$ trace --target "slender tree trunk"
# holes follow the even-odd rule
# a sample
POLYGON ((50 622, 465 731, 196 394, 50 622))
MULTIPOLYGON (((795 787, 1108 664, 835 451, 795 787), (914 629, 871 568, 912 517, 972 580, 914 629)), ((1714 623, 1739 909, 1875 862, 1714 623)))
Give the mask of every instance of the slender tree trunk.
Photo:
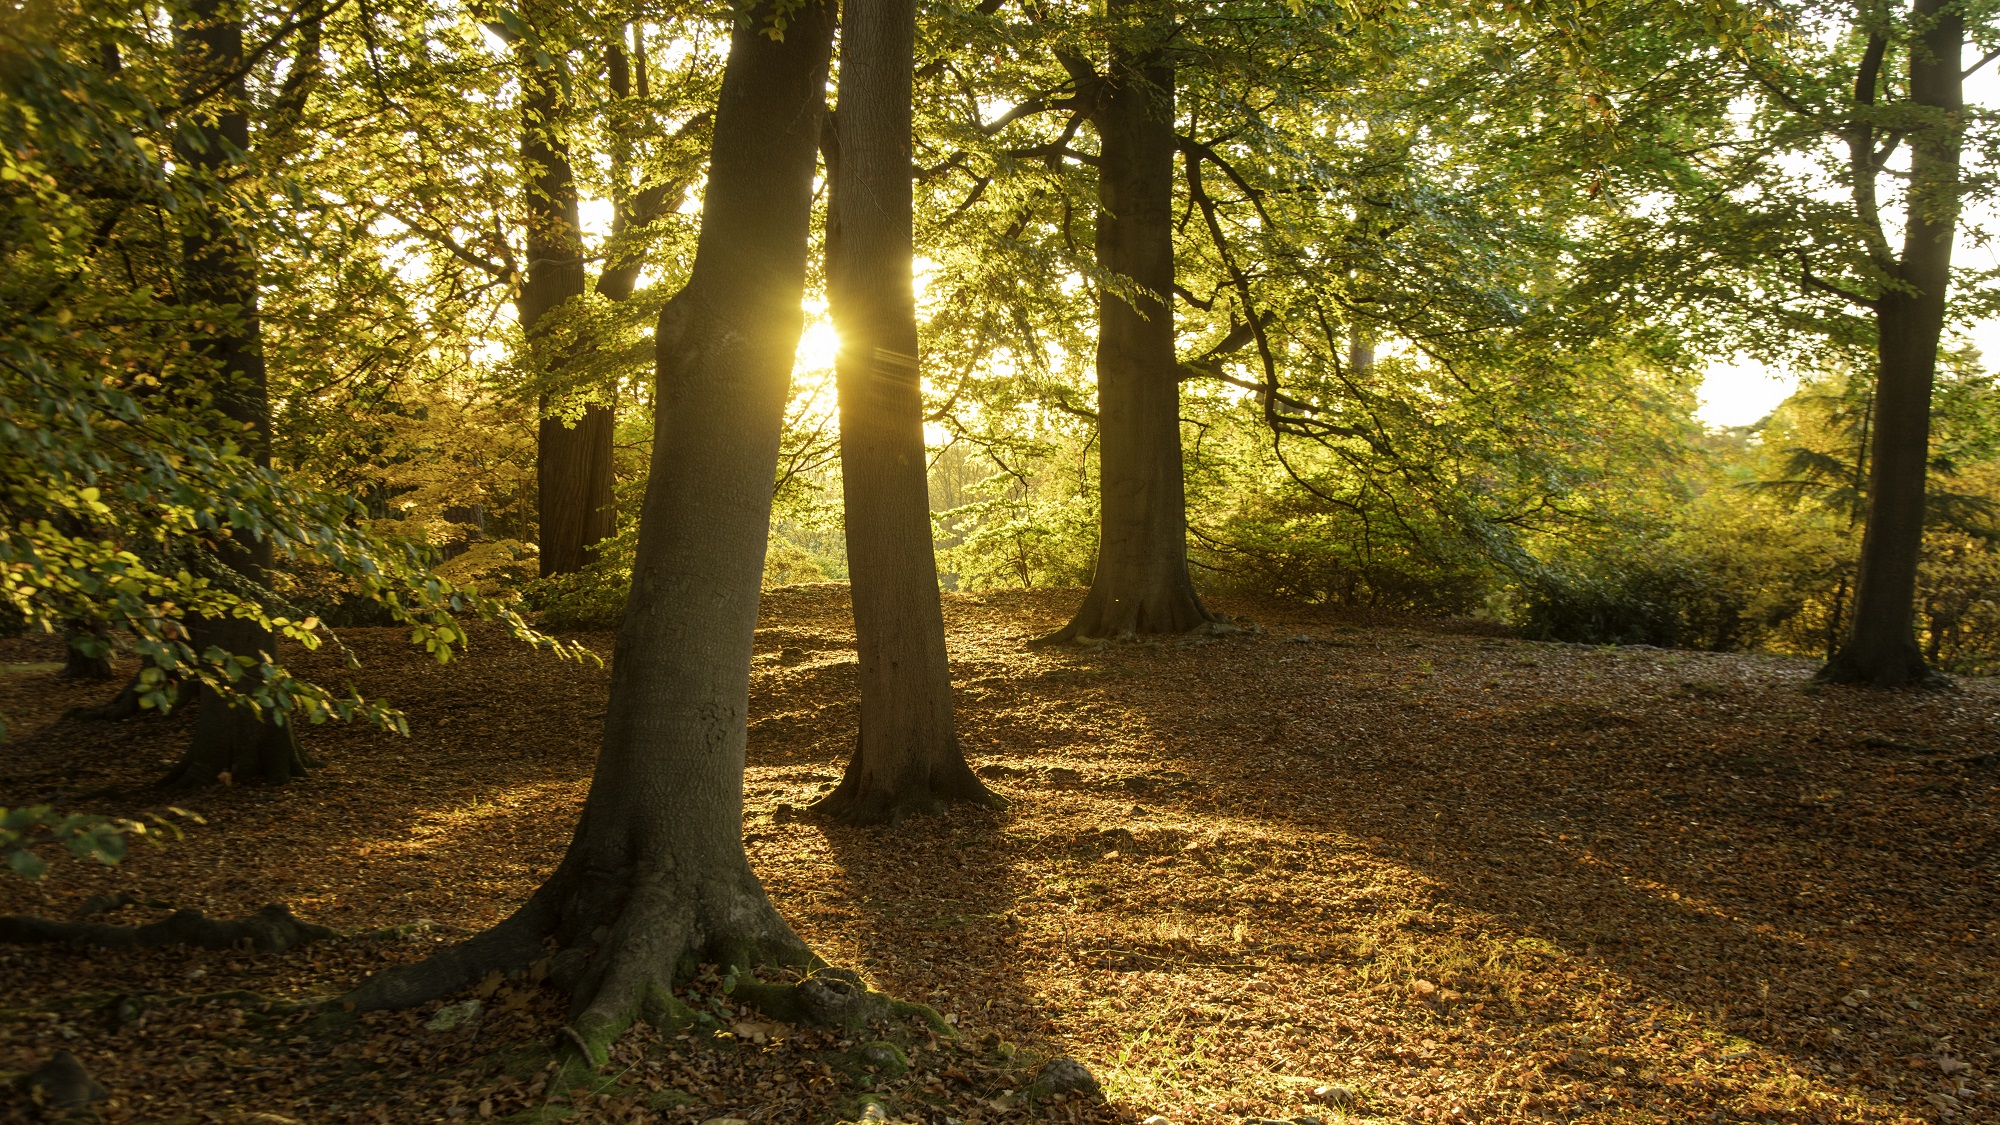
POLYGON ((597 773, 570 848, 557 870, 519 911, 493 930, 419 964, 387 970, 365 981, 349 998, 359 1008, 407 1007, 463 987, 490 970, 520 967, 541 956, 545 937, 561 944, 552 975, 573 993, 571 1030, 577 1044, 596 1060, 635 1018, 668 1019, 674 1010, 670 989, 684 964, 816 963, 767 898, 742 849, 742 791, 749 670, 781 426, 799 333, 815 162, 834 12, 823 0, 791 13, 781 41, 765 36, 772 13, 762 5, 738 16, 721 91, 700 237, 692 279, 662 313, 657 331, 659 399, 653 456, 629 600, 614 652, 612 685, 597 773))
MULTIPOLYGON (((550 330, 544 319, 563 304, 584 294, 586 280, 576 187, 568 147, 556 128, 562 93, 554 76, 534 60, 531 48, 520 50, 523 124, 521 158, 525 182, 527 274, 516 300, 518 318, 532 348, 550 330)), ((540 569, 543 576, 577 572, 590 560, 592 548, 615 531, 615 512, 612 505, 614 410, 601 402, 585 405, 580 416, 570 420, 550 411, 560 405, 556 395, 543 394, 540 401, 537 458, 540 569)), ((560 370, 575 349, 542 345, 541 363, 560 370)))
POLYGON ((1928 112, 1949 118, 1928 122, 1911 134, 1910 200, 1896 287, 1886 289, 1877 302, 1878 360, 1867 518, 1852 613, 1852 629, 1845 644, 1818 674, 1826 681, 1892 687, 1937 683, 1941 678, 1927 663, 1915 637, 1915 596, 1925 521, 1931 403, 1938 348, 1944 325, 1960 187, 1960 130, 1963 99, 1961 60, 1964 33, 1961 15, 1947 0, 1918 0, 1912 14, 1922 32, 1910 59, 1911 101, 1928 112))
MULTIPOLYGON (((1099 210, 1096 226, 1096 256, 1101 269, 1129 280, 1137 292, 1100 291, 1096 367, 1100 449, 1101 531, 1097 563, 1090 592, 1072 622, 1047 640, 1064 641, 1184 633, 1219 621, 1204 608, 1193 587, 1187 562, 1184 483, 1179 410, 1179 371, 1172 314, 1173 250, 1174 70, 1167 52, 1158 44, 1114 46, 1093 118, 1100 139, 1099 210)), ((1155 0, 1113 0, 1113 15, 1152 4, 1155 0)), ((1161 20, 1144 23, 1136 34, 1164 35, 1161 20)))
POLYGON ((856 750, 840 786, 815 806, 842 822, 879 823, 910 813, 939 812, 953 799, 992 804, 995 800, 968 767, 957 739, 930 517, 917 329, 913 294, 912 108, 915 0, 865 0, 848 5, 843 28, 836 140, 828 146, 830 187, 826 257, 828 296, 841 343, 836 363, 847 548, 859 655, 861 718, 856 750))
MULTIPOLYGON (((183 234, 183 288, 188 305, 210 311, 221 326, 202 343, 215 400, 226 417, 245 428, 244 441, 260 465, 269 467, 272 429, 258 314, 255 254, 243 242, 244 234, 212 207, 190 208, 183 234)), ((218 0, 198 0, 177 33, 192 70, 190 89, 203 89, 219 75, 238 75, 215 101, 214 115, 189 121, 179 134, 177 156, 197 179, 223 178, 249 148, 246 88, 240 73, 243 56, 242 26, 218 0)), ((174 787, 195 787, 226 779, 239 783, 282 784, 305 771, 306 762, 290 723, 264 721, 252 707, 237 705, 204 684, 192 743, 162 784, 174 787)), ((198 652, 214 647, 229 653, 276 661, 276 635, 247 619, 191 619, 191 639, 198 652)), ((244 534, 213 539, 214 560, 233 574, 228 585, 261 587, 273 556, 271 541, 244 534)))

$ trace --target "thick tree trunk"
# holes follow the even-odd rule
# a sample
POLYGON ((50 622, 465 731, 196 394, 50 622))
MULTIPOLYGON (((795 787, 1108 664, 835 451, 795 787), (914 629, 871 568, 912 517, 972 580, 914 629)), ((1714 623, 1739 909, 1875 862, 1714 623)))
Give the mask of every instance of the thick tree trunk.
MULTIPOLYGON (((183 288, 189 306, 213 310, 220 326, 202 345, 215 400, 227 418, 245 427, 244 441, 260 465, 270 465, 271 419, 259 321, 255 255, 242 241, 243 233, 210 207, 190 212, 183 236, 183 288)), ((200 690, 198 719, 192 742, 162 784, 186 789, 228 779, 237 783, 282 784, 306 771, 294 728, 288 723, 263 721, 252 707, 238 706, 205 684, 200 690)), ((198 0, 178 34, 195 73, 189 86, 200 89, 220 75, 234 75, 213 117, 184 124, 176 154, 196 177, 222 177, 249 147, 246 88, 242 76, 243 40, 241 23, 226 15, 220 0, 198 0)), ((191 640, 197 653, 215 647, 232 654, 276 659, 276 635, 245 619, 191 619, 191 640)), ((211 544, 217 564, 235 574, 231 586, 260 587, 272 560, 271 541, 243 534, 216 538, 211 544)))
MULTIPOLYGON (((527 274, 515 302, 524 335, 533 343, 548 330, 543 320, 567 301, 583 296, 586 280, 576 187, 567 144, 556 131, 561 92, 555 77, 533 59, 531 50, 523 47, 520 72, 523 86, 521 158, 525 181, 527 274)), ((592 548, 615 531, 615 513, 612 505, 614 409, 598 402, 584 406, 580 416, 570 420, 550 411, 560 403, 544 393, 538 430, 537 469, 540 568, 543 576, 577 572, 590 560, 592 548)), ((574 349, 562 349, 560 355, 544 350, 539 358, 554 367, 574 349)))
POLYGON ((848 561, 859 656, 861 712, 858 742, 841 784, 815 807, 844 823, 881 823, 912 813, 940 812, 953 800, 995 803, 964 759, 956 733, 930 517, 917 329, 914 306, 911 141, 915 0, 879 0, 849 5, 843 28, 836 143, 828 147, 830 187, 826 259, 829 305, 842 342, 836 363, 848 561))
POLYGON ((628 605, 614 651, 612 686, 597 773, 570 848, 555 873, 516 914, 493 930, 417 965, 388 970, 365 981, 349 998, 359 1008, 410 1006, 470 984, 489 970, 521 967, 542 955, 544 937, 561 944, 552 975, 573 992, 571 1030, 577 1045, 595 1060, 635 1018, 671 1019, 676 1007, 669 991, 683 965, 706 961, 747 968, 758 962, 809 965, 816 961, 769 902, 742 849, 742 793, 749 670, 782 418, 800 326, 814 166, 833 24, 832 5, 819 1, 791 14, 780 41, 763 34, 772 14, 762 5, 738 17, 721 89, 699 246, 691 280, 662 313, 657 331, 659 396, 653 457, 628 605))
POLYGON ((1885 290, 1877 302, 1878 360, 1868 512, 1848 640, 1818 675, 1826 681, 1896 687, 1942 682, 1926 662, 1915 637, 1915 597, 1925 522, 1931 403, 1938 349, 1945 318, 1960 187, 1960 119, 1963 104, 1962 17, 1946 0, 1918 0, 1912 15, 1920 28, 1929 23, 1909 61, 1911 101, 1949 118, 1912 132, 1909 201, 1897 288, 1885 290))
MULTIPOLYGON (((1172 316, 1173 250, 1173 66, 1159 43, 1138 50, 1114 46, 1093 118, 1100 139, 1099 196, 1096 238, 1097 263, 1105 272, 1127 278, 1137 292, 1100 291, 1096 366, 1100 448, 1101 534, 1093 585, 1076 617, 1048 641, 1114 639, 1146 634, 1180 634, 1218 622, 1194 592, 1186 557, 1185 499, 1179 413, 1179 373, 1172 316)), ((1113 2, 1112 12, 1138 7, 1152 0, 1113 2)), ((1156 19, 1141 34, 1166 34, 1156 19)))

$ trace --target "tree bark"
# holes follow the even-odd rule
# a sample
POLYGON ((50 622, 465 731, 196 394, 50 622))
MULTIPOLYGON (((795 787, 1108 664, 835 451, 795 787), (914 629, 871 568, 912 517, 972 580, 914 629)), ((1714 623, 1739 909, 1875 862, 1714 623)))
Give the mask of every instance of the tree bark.
MULTIPOLYGON (((549 332, 544 320, 564 303, 584 295, 586 279, 576 186, 568 147, 557 129, 562 94, 555 77, 534 60, 531 46, 520 47, 523 128, 520 148, 525 191, 527 272, 515 303, 523 333, 544 363, 560 368, 572 348, 556 353, 533 346, 549 332)), ((592 548, 616 530, 612 490, 615 410, 599 402, 585 405, 579 417, 568 420, 550 410, 560 405, 559 397, 546 393, 540 397, 537 464, 540 573, 544 576, 576 572, 590 560, 592 548)))
POLYGON ((1096 256, 1101 270, 1129 280, 1135 292, 1100 289, 1096 364, 1101 504, 1099 553, 1090 591, 1072 622, 1046 640, 1057 642, 1185 633, 1220 621, 1204 607, 1193 587, 1187 563, 1185 501, 1179 411, 1179 374, 1172 313, 1173 253, 1174 68, 1161 40, 1170 32, 1155 0, 1113 0, 1110 13, 1127 17, 1128 41, 1113 46, 1092 118, 1100 138, 1096 256))
POLYGON ((359 1008, 404 1007, 452 992, 491 970, 519 968, 542 956, 544 937, 560 943, 551 975, 572 991, 570 1037, 590 1058, 601 1062, 609 1045, 635 1018, 675 1019, 671 987, 684 966, 704 960, 747 969, 758 962, 813 965, 818 962, 771 905, 742 848, 742 793, 749 672, 782 419, 799 334, 814 172, 834 13, 823 0, 791 13, 781 41, 767 36, 773 14, 762 5, 738 16, 720 94, 700 237, 691 281, 662 312, 657 330, 659 399, 652 461, 627 608, 614 650, 612 685, 597 773, 570 847, 557 871, 510 919, 474 939, 418 964, 377 973, 348 997, 359 1008))
MULTIPOLYGON (((219 323, 201 344, 216 404, 228 419, 243 428, 240 439, 260 466, 269 467, 272 426, 259 320, 255 252, 244 244, 245 234, 209 205, 189 208, 183 235, 183 288, 186 303, 219 323)), ((210 118, 197 118, 184 125, 177 139, 177 155, 194 177, 206 181, 222 180, 249 149, 248 97, 242 73, 243 37, 241 21, 227 14, 220 0, 197 0, 177 33, 191 69, 189 89, 200 90, 220 75, 233 75, 210 118)), ((265 721, 253 707, 237 704, 205 684, 200 688, 197 727, 182 759, 161 783, 183 789, 227 779, 239 783, 282 784, 306 770, 293 725, 282 721, 265 721)), ((276 662, 276 635, 250 620, 193 618, 188 624, 195 651, 214 649, 276 662)), ((215 562, 234 576, 227 581, 248 596, 262 584, 273 557, 271 541, 241 531, 211 540, 215 562)))
POLYGON ((1844 645, 1818 674, 1825 681, 1899 687, 1943 682, 1926 661, 1915 637, 1915 597, 1925 522, 1931 403, 1939 344, 1944 325, 1961 184, 1960 153, 1963 99, 1961 60, 1964 31, 1961 14, 1946 0, 1918 0, 1911 15, 1920 34, 1910 57, 1910 100, 1933 117, 1911 134, 1911 161, 1904 244, 1892 284, 1877 300, 1878 359, 1867 517, 1852 612, 1852 629, 1844 645))
POLYGON ((993 805, 996 800, 972 772, 957 740, 930 516, 917 326, 913 290, 913 207, 911 153, 915 0, 875 0, 850 4, 843 19, 838 117, 828 152, 830 186, 825 266, 830 307, 841 342, 836 360, 847 549, 859 661, 861 716, 856 749, 840 785, 814 807, 845 823, 882 823, 913 813, 940 812, 954 799, 993 805))

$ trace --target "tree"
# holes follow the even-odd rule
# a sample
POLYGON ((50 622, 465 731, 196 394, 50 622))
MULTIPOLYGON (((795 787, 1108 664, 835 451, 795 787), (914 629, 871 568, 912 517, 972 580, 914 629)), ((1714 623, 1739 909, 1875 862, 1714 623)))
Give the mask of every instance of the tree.
MULTIPOLYGON (((507 607, 437 577, 425 550, 372 533, 361 502, 311 486, 272 466, 269 409, 258 392, 272 350, 260 300, 301 279, 271 270, 272 249, 316 246, 300 217, 324 212, 276 205, 306 191, 282 170, 288 124, 317 88, 318 24, 335 9, 309 9, 248 50, 232 9, 217 6, 179 12, 171 39, 136 30, 119 10, 34 5, 0 42, 0 145, 10 169, 0 186, 0 513, 0 602, 34 630, 84 629, 141 662, 120 700, 163 713, 197 690, 207 698, 182 779, 265 776, 262 752, 302 725, 349 718, 403 731, 403 718, 389 707, 294 677, 280 661, 275 639, 312 649, 328 634, 324 622, 274 588, 300 573, 320 574, 445 661, 465 638, 457 613, 499 617, 521 639, 551 647, 507 607)), ((336 332, 381 333, 384 310, 350 289, 349 259, 334 253, 312 259, 308 300, 336 332)))
MULTIPOLYGON (((586 275, 577 189, 568 145, 561 132, 563 88, 540 39, 522 39, 516 43, 522 89, 521 171, 524 187, 526 272, 516 296, 517 313, 530 353, 541 367, 559 377, 574 349, 558 334, 551 334, 545 321, 562 306, 585 295, 586 275)), ((576 418, 568 418, 559 397, 545 392, 540 397, 536 464, 541 572, 545 575, 571 573, 583 568, 594 545, 614 533, 612 446, 615 412, 608 403, 585 402, 576 418)))
POLYGON ((967 765, 957 738, 930 519, 918 334, 912 282, 913 236, 910 140, 916 14, 913 0, 883 0, 850 5, 844 17, 837 122, 830 130, 826 274, 829 305, 841 342, 836 362, 847 551, 860 666, 861 716, 856 748, 840 785, 814 807, 846 823, 873 823, 940 809, 953 799, 992 805, 996 801, 967 765))
POLYGON ((1095 249, 1099 278, 1096 366, 1100 452, 1100 541, 1091 588, 1075 617, 1048 640, 1064 641, 1182 633, 1220 621, 1205 608, 1194 590, 1187 562, 1185 498, 1180 428, 1180 373, 1174 326, 1174 67, 1168 41, 1175 27, 1163 6, 1151 0, 1114 0, 1109 7, 1112 41, 1102 76, 1077 55, 1063 59, 1087 99, 1099 139, 1095 249))
POLYGON ((628 604, 614 651, 613 678, 598 769, 570 847, 554 874, 508 920, 450 951, 370 977, 348 997, 360 1009, 409 1006, 469 984, 490 970, 518 968, 541 956, 545 937, 562 943, 553 976, 572 991, 570 1033, 594 1061, 635 1018, 665 1019, 672 1011, 671 988, 685 961, 704 960, 747 969, 760 962, 805 965, 815 960, 771 904, 742 851, 742 796, 749 672, 781 424, 799 331, 814 177, 834 16, 830 3, 755 8, 737 15, 717 110, 698 250, 691 279, 662 312, 657 329, 659 394, 652 462, 628 604))
POLYGON ((1849 637, 1818 674, 1826 681, 1896 687, 1938 681, 1915 637, 1916 596, 1925 525, 1925 500, 1930 464, 1931 402, 1951 280, 1951 262, 1960 204, 1964 17, 1953 0, 1916 0, 1910 12, 1905 122, 1890 126, 1874 112, 1881 95, 1881 74, 1893 29, 1880 25, 1866 28, 1867 43, 1854 81, 1854 118, 1845 131, 1852 169, 1851 197, 1871 264, 1883 279, 1874 298, 1865 299, 1875 319, 1877 357, 1872 454, 1868 470, 1868 505, 1849 637), (1902 251, 1892 254, 1875 197, 1899 131, 1907 137, 1910 153, 1902 251))
MULTIPOLYGON (((215 98, 211 106, 181 127, 176 153, 202 188, 199 203, 184 213, 182 286, 187 304, 219 325, 202 343, 207 376, 222 416, 239 429, 239 439, 259 468, 271 467, 272 423, 258 313, 257 261, 252 233, 217 202, 229 197, 216 189, 235 173, 251 148, 242 23, 220 0, 196 0, 177 32, 188 58, 187 99, 215 98)), ((172 787, 210 785, 223 776, 241 783, 283 784, 307 769, 295 728, 283 714, 267 715, 204 682, 194 735, 181 760, 162 781, 172 787)), ((231 527, 212 539, 212 564, 226 583, 253 591, 265 588, 274 556, 272 538, 250 527, 231 527)), ((272 660, 277 646, 277 632, 251 616, 202 616, 192 621, 194 648, 272 660)))

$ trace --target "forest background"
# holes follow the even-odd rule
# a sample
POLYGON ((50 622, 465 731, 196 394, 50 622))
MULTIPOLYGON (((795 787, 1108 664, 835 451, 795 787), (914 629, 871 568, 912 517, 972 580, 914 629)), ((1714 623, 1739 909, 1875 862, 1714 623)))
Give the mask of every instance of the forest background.
MULTIPOLYGON (((1497 619, 1549 639, 1829 654, 1845 628, 1865 510, 1874 359, 1870 319, 1845 298, 1872 284, 1838 139, 1870 11, 1510 5, 1437 13, 1244 5, 1191 14, 1178 42, 1175 292, 1190 559, 1203 589, 1497 619), (1710 429, 1694 418, 1702 371, 1730 355, 1787 366, 1799 389, 1755 424, 1710 429)), ((171 165, 172 40, 165 11, 97 5, 16 8, 11 18, 8 132, 10 412, 73 408, 86 428, 108 392, 199 432, 200 396, 145 395, 215 309, 175 301, 170 223, 187 193, 216 192, 258 249, 274 481, 357 506, 333 522, 360 535, 334 552, 397 558, 565 625, 607 625, 621 611, 651 439, 651 322, 687 276, 700 209, 705 134, 727 43, 720 9, 550 9, 332 3, 244 10, 248 145, 205 187, 171 165), (609 447, 601 547, 544 565, 550 426, 609 447), (569 209, 582 270, 521 324, 537 215, 569 209), (525 120, 561 158, 564 188, 522 139, 525 120), (53 358, 54 381, 20 374, 53 358)), ((1098 489, 1092 368, 1096 292, 1117 284, 1090 256, 1096 147, 1062 65, 1064 43, 1092 34, 1089 14, 987 6, 923 10, 916 105, 918 288, 932 507, 946 588, 1088 584, 1096 562, 1098 489)), ((1992 515, 2000 491, 2000 405, 1964 330, 1989 313, 1989 253, 1961 253, 1938 394, 1917 631, 1928 659, 1951 672, 1987 672, 2000 657, 2000 571, 1992 515)), ((770 582, 845 579, 831 322, 814 292, 787 417, 768 567, 770 582)), ((308 552, 271 573, 293 619, 338 625, 393 621, 362 567, 308 552)), ((1984 110, 1968 117, 1962 246, 1982 246, 1984 110)), ((107 491, 94 519, 115 526, 148 510, 107 491)), ((41 506, 88 513, 81 468, 66 495, 41 506)))

